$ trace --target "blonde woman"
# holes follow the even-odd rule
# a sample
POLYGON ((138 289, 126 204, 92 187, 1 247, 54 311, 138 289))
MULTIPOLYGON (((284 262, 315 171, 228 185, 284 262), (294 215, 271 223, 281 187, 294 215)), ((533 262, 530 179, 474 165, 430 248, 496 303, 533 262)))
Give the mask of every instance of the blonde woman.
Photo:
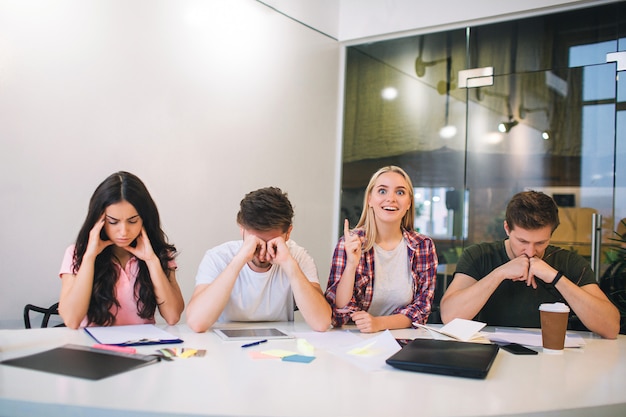
POLYGON ((435 287, 437 259, 434 243, 429 237, 420 234, 414 230, 414 200, 412 183, 405 171, 396 166, 388 166, 380 169, 372 176, 365 192, 363 210, 356 228, 350 230, 348 220, 344 221, 344 236, 340 238, 334 252, 328 284, 325 295, 333 310, 332 322, 335 327, 353 322, 361 332, 369 333, 388 329, 409 328, 416 322, 422 324, 426 322, 430 312, 435 287))

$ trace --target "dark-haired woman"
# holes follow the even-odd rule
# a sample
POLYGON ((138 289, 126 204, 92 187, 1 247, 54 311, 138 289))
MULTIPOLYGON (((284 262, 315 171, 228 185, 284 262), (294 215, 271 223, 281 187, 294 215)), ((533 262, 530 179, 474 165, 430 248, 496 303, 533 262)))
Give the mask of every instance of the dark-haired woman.
POLYGON ((66 250, 60 272, 62 283, 59 305, 59 312, 67 327, 102 326, 155 323, 154 315, 156 308, 170 326, 178 322, 184 308, 184 301, 176 278, 175 247, 168 243, 165 233, 161 229, 158 209, 143 182, 136 176, 127 172, 117 172, 105 179, 97 188, 91 198, 87 216, 79 232, 76 242, 66 250))

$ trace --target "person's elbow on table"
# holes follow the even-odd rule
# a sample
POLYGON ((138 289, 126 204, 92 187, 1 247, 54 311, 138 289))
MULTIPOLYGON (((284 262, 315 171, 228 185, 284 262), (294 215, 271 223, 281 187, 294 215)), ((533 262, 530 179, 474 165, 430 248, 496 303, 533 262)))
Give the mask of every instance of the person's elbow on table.
POLYGON ((215 322, 209 322, 200 318, 195 315, 191 315, 187 314, 187 324, 190 329, 197 333, 202 333, 207 331, 215 322))
POLYGON ((330 328, 331 324, 331 320, 330 315, 329 313, 328 317, 325 317, 309 324, 310 327, 315 331, 320 332, 324 332, 326 331, 330 328))

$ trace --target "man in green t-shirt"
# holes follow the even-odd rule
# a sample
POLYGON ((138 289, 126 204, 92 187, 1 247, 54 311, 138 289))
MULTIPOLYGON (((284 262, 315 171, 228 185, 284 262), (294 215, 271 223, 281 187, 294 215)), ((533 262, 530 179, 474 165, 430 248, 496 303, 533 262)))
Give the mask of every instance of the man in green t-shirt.
POLYGON ((573 252, 549 245, 552 233, 559 224, 558 208, 552 198, 540 192, 529 191, 516 194, 507 205, 504 228, 509 238, 503 241, 477 244, 467 248, 458 261, 453 280, 442 298, 440 306, 442 320, 445 324, 455 318, 476 319, 493 326, 540 327, 539 305, 543 303, 564 302, 588 329, 606 338, 615 339, 619 331, 620 321, 619 312, 597 285, 589 263, 581 256, 573 252))

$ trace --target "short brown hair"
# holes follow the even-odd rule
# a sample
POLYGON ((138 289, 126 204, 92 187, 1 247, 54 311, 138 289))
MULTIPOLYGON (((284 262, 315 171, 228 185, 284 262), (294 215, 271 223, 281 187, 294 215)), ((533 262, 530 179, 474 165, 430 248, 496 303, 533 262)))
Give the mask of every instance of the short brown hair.
POLYGON ((270 230, 281 229, 283 233, 287 232, 292 224, 292 220, 294 215, 294 211, 286 193, 283 193, 281 189, 276 187, 266 187, 247 193, 240 203, 240 210, 237 215, 237 220, 238 224, 245 228, 260 231, 266 231, 270 230))
POLYGON ((511 199, 507 206, 505 217, 506 222, 510 229, 514 229, 515 225, 524 229, 533 230, 539 229, 550 225, 553 232, 560 224, 557 205, 551 197, 541 192, 535 191, 525 191, 517 194, 511 199))

